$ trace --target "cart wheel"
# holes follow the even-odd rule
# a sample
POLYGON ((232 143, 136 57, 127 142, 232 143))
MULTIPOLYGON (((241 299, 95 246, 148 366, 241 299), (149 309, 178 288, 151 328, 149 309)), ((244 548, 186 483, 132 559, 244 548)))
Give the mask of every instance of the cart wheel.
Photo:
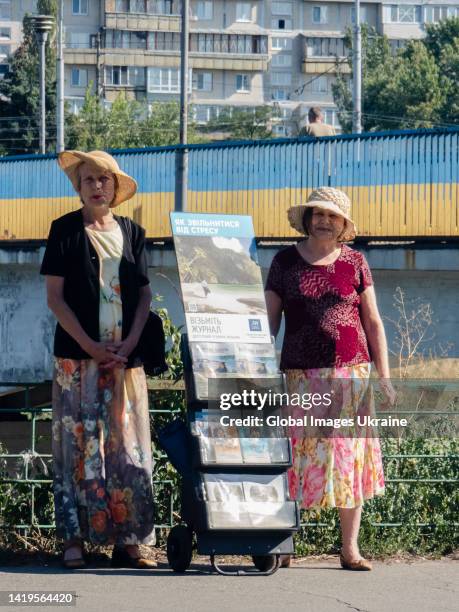
POLYGON ((276 555, 253 555, 252 558, 254 565, 259 571, 264 572, 271 572, 274 568, 276 564, 276 555))
POLYGON ((185 525, 176 525, 170 532, 167 539, 167 556, 170 567, 177 572, 183 572, 187 570, 191 564, 192 554, 192 531, 185 525))

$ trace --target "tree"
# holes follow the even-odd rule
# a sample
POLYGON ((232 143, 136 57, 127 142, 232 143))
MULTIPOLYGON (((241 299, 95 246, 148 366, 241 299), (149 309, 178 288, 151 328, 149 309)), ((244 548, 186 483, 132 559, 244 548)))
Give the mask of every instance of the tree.
MULTIPOLYGON (((389 129, 425 128, 449 122, 457 122, 459 117, 453 100, 459 98, 454 92, 457 87, 457 49, 454 44, 455 39, 456 26, 452 27, 448 20, 438 25, 430 27, 430 33, 424 41, 412 41, 392 55, 387 38, 368 28, 363 28, 362 44, 363 66, 362 91, 362 122, 365 130, 370 131, 389 129), (450 73, 449 81, 445 80, 445 73, 450 73)), ((337 81, 332 87, 335 102, 339 110, 340 121, 344 131, 351 131, 353 106, 350 82, 343 74, 339 74, 337 81)), ((349 61, 352 68, 352 42, 349 33, 345 42, 351 51, 349 61)))
POLYGON ((434 57, 440 69, 440 79, 442 88, 445 94, 445 102, 441 113, 442 121, 449 123, 459 123, 459 18, 452 18, 440 22, 437 24, 429 24, 426 28, 426 37, 423 42, 428 50, 434 57))
MULTIPOLYGON (((124 94, 120 94, 110 108, 104 105, 99 98, 91 93, 92 83, 90 83, 85 95, 84 103, 78 115, 67 115, 66 130, 66 147, 72 149, 88 150, 116 148, 140 148, 144 147, 173 145, 179 143, 179 106, 177 102, 154 102, 149 108, 134 100, 127 100, 124 94)), ((188 142, 191 143, 200 141, 193 122, 189 121, 188 142)))
POLYGON ((272 126, 273 119, 277 117, 279 113, 278 108, 273 106, 260 106, 253 109, 232 109, 226 108, 220 113, 219 117, 208 122, 205 129, 208 132, 220 132, 226 135, 229 139, 250 140, 268 139, 273 137, 272 126))
MULTIPOLYGON (((3 151, 9 154, 16 154, 38 152, 39 148, 39 109, 40 105, 39 82, 39 51, 32 25, 27 14, 23 21, 23 42, 9 60, 10 69, 8 73, 0 83, 0 111, 1 125, 0 132, 1 136, 0 140, 4 144, 3 151)), ((56 102, 56 72, 55 29, 50 33, 46 47, 46 119, 48 142, 48 148, 53 151, 54 145, 56 102)), ((39 13, 57 16, 57 0, 38 0, 37 9, 39 13)))

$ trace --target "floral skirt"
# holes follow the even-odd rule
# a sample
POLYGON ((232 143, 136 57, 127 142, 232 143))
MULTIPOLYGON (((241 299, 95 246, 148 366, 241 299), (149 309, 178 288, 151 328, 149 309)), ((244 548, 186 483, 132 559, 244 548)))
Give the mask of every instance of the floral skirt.
POLYGON ((152 482, 152 462, 147 389, 143 367, 128 369, 101 370, 94 360, 76 360, 55 358, 53 387, 53 418, 52 439, 54 482, 54 494, 57 536, 67 540, 82 538, 96 544, 154 544, 154 516, 152 482))
MULTIPOLYGON (((302 508, 327 508, 331 507, 352 508, 362 505, 365 500, 384 493, 384 477, 379 439, 361 429, 358 437, 350 432, 344 437, 339 437, 339 429, 326 437, 307 437, 298 432, 292 431, 293 465, 288 474, 290 493, 291 497, 301 502, 302 508)), ((339 378, 339 386, 342 399, 340 406, 340 419, 355 417, 358 412, 374 416, 374 404, 371 387, 369 384, 370 364, 362 364, 357 366, 286 371, 287 385, 290 394, 316 391, 320 388, 324 388, 324 381, 335 381, 339 378)))

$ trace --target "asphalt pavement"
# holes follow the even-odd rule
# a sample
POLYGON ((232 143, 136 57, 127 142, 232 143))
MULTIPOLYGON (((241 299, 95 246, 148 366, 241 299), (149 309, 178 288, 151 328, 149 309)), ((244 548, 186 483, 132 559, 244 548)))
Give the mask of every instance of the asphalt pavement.
MULTIPOLYGON (((17 567, 0 567, 0 590, 16 592, 76 591, 76 606, 66 608, 95 612, 129 612, 153 610, 181 612, 219 612, 249 610, 282 611, 340 612, 353 610, 361 612, 450 612, 459 610, 459 598, 458 561, 452 559, 375 562, 373 572, 349 572, 341 569, 337 558, 304 560, 288 569, 281 569, 272 576, 245 576, 227 577, 212 573, 208 560, 202 558, 184 574, 174 574, 165 563, 160 563, 157 569, 150 571, 90 567, 84 570, 68 572, 53 564, 49 566, 28 565, 17 567)), ((30 606, 10 605, 0 609, 17 610, 31 610, 30 606)), ((39 610, 55 610, 57 606, 44 605, 39 610)))

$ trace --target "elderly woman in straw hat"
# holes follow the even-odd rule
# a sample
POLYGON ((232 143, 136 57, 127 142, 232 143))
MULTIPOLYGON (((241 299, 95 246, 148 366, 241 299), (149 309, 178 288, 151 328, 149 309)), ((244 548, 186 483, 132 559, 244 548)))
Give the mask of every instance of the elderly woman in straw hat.
POLYGON ((102 151, 89 152, 67 151, 59 155, 59 164, 80 196, 82 207, 52 222, 41 271, 46 277, 48 304, 58 320, 54 342, 53 418, 52 435, 54 475, 54 494, 57 534, 64 539, 64 566, 69 569, 84 568, 83 540, 98 544, 115 544, 111 563, 117 567, 150 568, 155 563, 140 556, 138 543, 154 543, 153 505, 151 479, 152 464, 146 379, 136 348, 149 312, 151 297, 145 254, 145 230, 128 218, 115 215, 113 209, 136 194, 136 181, 122 171, 113 157, 102 151))
MULTIPOLYGON (((278 332, 283 311, 285 316, 285 329, 280 368, 286 372, 289 393, 301 393, 307 389, 338 390, 340 394, 339 414, 349 417, 356 414, 362 402, 370 403, 366 408, 371 411, 371 392, 368 382, 371 361, 373 361, 389 401, 394 401, 394 392, 390 384, 387 347, 384 329, 377 307, 371 272, 364 256, 343 243, 355 239, 356 228, 350 214, 350 200, 344 192, 331 188, 321 188, 312 192, 305 204, 288 209, 290 225, 308 238, 281 251, 274 257, 266 283, 266 294, 271 330, 275 336, 278 332)), ((341 566, 346 570, 371 570, 371 564, 359 554, 358 539, 363 501, 384 492, 384 480, 379 440, 374 437, 339 436, 339 430, 333 434, 322 432, 323 437, 307 437, 304 431, 292 437, 294 460, 289 476, 291 496, 300 500, 304 508, 338 507, 342 534, 341 566)))

